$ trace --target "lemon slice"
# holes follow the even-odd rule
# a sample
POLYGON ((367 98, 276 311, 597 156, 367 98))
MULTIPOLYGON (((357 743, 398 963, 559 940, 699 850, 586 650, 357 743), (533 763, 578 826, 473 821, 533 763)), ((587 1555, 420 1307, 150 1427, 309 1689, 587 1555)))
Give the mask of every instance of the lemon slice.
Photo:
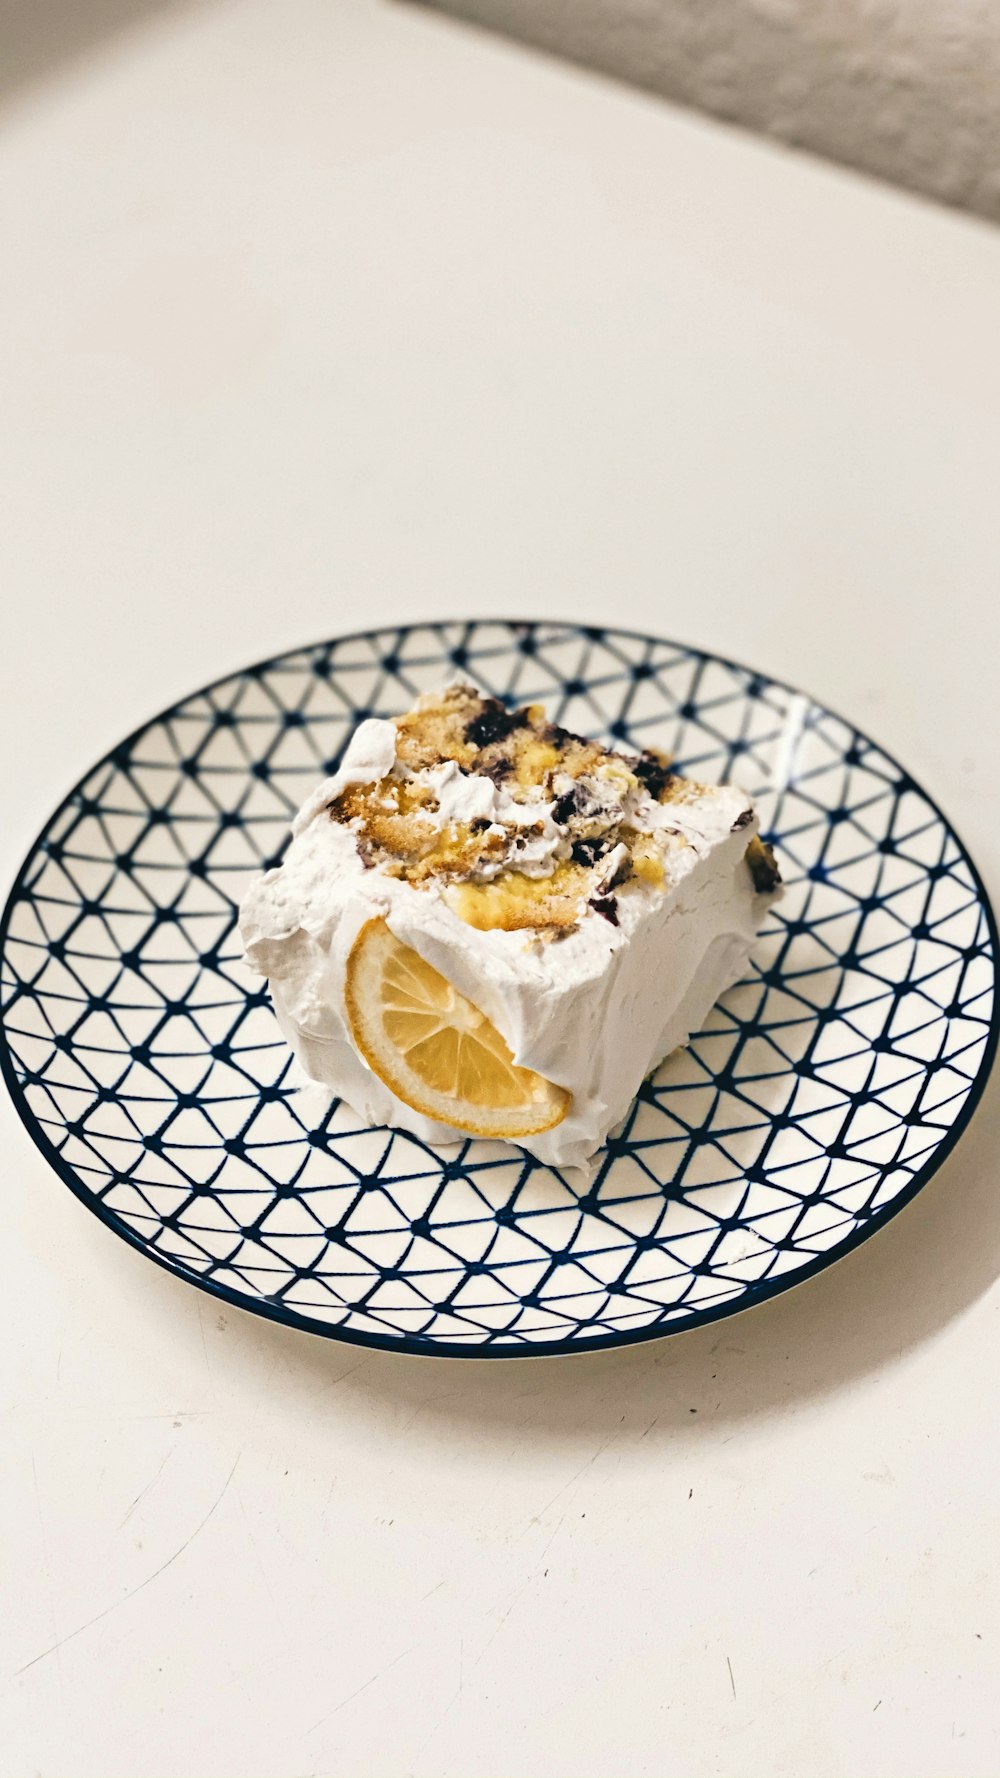
POLYGON ((345 993, 346 1010, 354 1043, 372 1070, 402 1102, 424 1115, 478 1135, 513 1140, 554 1127, 565 1117, 572 1095, 530 1070, 515 1064, 505 1040, 486 1016, 411 948, 396 938, 383 919, 372 919, 358 933, 347 962, 345 993))

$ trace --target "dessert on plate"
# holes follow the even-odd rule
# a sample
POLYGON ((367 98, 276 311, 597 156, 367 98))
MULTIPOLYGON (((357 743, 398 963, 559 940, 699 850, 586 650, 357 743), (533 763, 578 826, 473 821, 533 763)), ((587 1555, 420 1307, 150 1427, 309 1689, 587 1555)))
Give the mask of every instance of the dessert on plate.
POLYGON ((305 1071, 374 1124, 396 1125, 434 1144, 474 1135, 511 1140, 549 1165, 575 1165, 587 1159, 624 1116, 644 1077, 700 1027, 714 1002, 743 972, 766 901, 781 879, 747 796, 735 786, 706 786, 674 774, 662 754, 612 751, 552 724, 539 704, 512 710, 466 684, 425 696, 396 720, 367 719, 357 727, 335 775, 320 786, 299 812, 284 862, 252 883, 241 908, 240 927, 248 962, 268 980, 280 1027, 305 1071))

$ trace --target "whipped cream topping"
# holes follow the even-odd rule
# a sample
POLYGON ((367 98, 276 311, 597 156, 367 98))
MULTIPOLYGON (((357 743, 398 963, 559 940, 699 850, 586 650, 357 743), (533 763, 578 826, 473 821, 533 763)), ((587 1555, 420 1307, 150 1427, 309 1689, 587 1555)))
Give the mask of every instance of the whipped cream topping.
POLYGON ((396 727, 391 721, 369 717, 357 726, 351 737, 336 774, 322 782, 305 802, 292 823, 293 837, 302 832, 317 813, 331 802, 348 786, 378 783, 393 770, 396 759, 396 727))
MULTIPOLYGON (((361 927, 376 915, 488 1015, 520 1063, 570 1091, 573 1103, 561 1124, 522 1142, 538 1159, 557 1166, 581 1165, 624 1116, 644 1076, 702 1024, 715 999, 743 972, 764 903, 754 892, 745 856, 756 822, 745 794, 737 788, 686 786, 683 799, 661 804, 612 768, 609 779, 551 779, 552 796, 530 790, 515 797, 506 785, 447 761, 410 773, 396 760, 396 725, 371 718, 359 726, 334 777, 322 784, 299 812, 285 861, 251 885, 241 911, 240 928, 249 964, 268 978, 279 1024, 306 1071, 375 1124, 397 1125, 434 1144, 463 1139, 463 1133, 409 1108, 375 1075, 353 1046, 344 1010, 347 957, 361 927), (442 824, 478 822, 521 831, 515 866, 522 875, 549 875, 571 850, 567 828, 556 816, 566 797, 596 832, 622 823, 661 840, 662 880, 631 880, 615 900, 615 921, 584 904, 578 923, 557 939, 529 930, 479 929, 458 916, 442 883, 414 885, 364 861, 353 828, 330 817, 330 807, 346 786, 380 783, 393 775, 433 792, 432 819, 442 824)), ((593 886, 599 900, 630 865, 630 849, 620 841, 596 861, 593 886)))
MULTIPOLYGON (((436 800, 436 808, 430 811, 430 819, 441 829, 452 823, 482 821, 502 832, 511 828, 525 830, 513 835, 510 860, 522 874, 534 877, 550 875, 558 861, 569 856, 570 847, 565 834, 553 820, 553 803, 540 796, 517 800, 506 787, 484 775, 464 771, 452 760, 414 773, 397 767, 405 781, 428 790, 436 800)), ((506 867, 502 856, 481 865, 479 875, 486 881, 506 867)))

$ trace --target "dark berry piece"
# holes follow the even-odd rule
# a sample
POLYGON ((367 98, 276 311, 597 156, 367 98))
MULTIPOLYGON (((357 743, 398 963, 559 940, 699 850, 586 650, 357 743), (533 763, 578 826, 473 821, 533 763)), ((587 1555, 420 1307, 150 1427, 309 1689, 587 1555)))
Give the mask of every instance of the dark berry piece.
POLYGON ((631 767, 636 776, 651 796, 658 799, 675 776, 664 759, 644 749, 631 767))
POLYGON ((593 897, 588 904, 592 909, 610 922, 613 926, 617 927, 619 923, 617 905, 617 899, 613 896, 593 897))
POLYGON ((605 839, 578 839, 572 844, 571 857, 575 863, 588 867, 593 865, 607 851, 608 843, 605 839))
POLYGON ((574 785, 571 789, 562 794, 553 804, 552 813, 553 820, 558 824, 565 825, 572 816, 579 812, 578 788, 574 785))
POLYGON ((523 711, 508 711, 498 699, 487 699, 478 714, 470 720, 465 731, 465 737, 468 742, 480 749, 506 739, 516 730, 526 725, 523 711))

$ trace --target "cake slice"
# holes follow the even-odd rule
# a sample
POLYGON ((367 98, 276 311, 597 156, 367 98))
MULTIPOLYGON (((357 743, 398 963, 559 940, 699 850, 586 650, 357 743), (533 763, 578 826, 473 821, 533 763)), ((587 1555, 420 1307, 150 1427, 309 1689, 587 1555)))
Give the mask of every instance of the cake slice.
POLYGON ((396 1125, 434 1144, 473 1134, 511 1140, 553 1166, 585 1161, 624 1116, 645 1075, 702 1024, 713 1003, 743 972, 765 901, 780 880, 773 856, 759 838, 753 805, 736 786, 710 787, 679 777, 660 754, 614 752, 550 723, 539 705, 513 710, 461 683, 425 697, 395 721, 368 718, 355 730, 338 771, 303 805, 283 864, 250 885, 239 925, 249 963, 268 979, 279 1024, 308 1076, 330 1088, 373 1124, 396 1125))

